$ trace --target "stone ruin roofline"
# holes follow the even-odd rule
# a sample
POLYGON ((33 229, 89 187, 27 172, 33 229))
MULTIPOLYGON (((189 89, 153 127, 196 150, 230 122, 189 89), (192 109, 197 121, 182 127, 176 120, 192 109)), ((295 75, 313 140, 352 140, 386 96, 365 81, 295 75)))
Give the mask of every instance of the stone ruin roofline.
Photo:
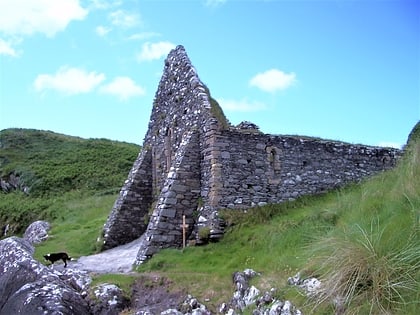
POLYGON ((223 222, 218 216, 218 210, 222 208, 236 211, 256 206, 293 200, 301 196, 321 193, 367 177, 394 167, 401 153, 398 149, 358 145, 309 137, 263 134, 254 123, 244 122, 241 129, 226 125, 222 120, 224 115, 207 88, 200 80, 196 71, 182 46, 178 46, 166 57, 162 76, 156 92, 148 129, 139 155, 132 167, 108 218, 103 231, 103 249, 111 248, 141 238, 136 264, 140 264, 163 248, 173 247, 178 248, 183 245, 183 216, 188 227, 187 234, 190 243, 203 243, 199 231, 205 228, 209 230, 206 241, 220 239, 224 230, 223 222))

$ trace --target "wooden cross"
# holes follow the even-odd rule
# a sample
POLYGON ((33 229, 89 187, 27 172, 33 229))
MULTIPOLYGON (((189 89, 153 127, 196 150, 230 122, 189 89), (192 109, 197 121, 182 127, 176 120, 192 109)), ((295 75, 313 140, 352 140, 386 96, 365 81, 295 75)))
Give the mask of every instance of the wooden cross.
POLYGON ((183 215, 183 225, 182 223, 181 227, 183 231, 183 250, 186 246, 186 228, 190 227, 188 226, 190 225, 186 224, 185 215, 183 215))

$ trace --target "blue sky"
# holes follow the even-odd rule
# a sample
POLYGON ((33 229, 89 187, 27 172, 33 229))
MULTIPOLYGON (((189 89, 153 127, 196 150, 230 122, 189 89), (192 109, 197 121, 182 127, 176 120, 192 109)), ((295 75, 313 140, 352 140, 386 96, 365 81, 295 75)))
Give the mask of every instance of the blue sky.
POLYGON ((420 2, 415 0, 363 1, 332 0, 328 1, 236 0, 157 1, 125 0, 0 0, 0 129, 15 127, 47 130, 85 138, 105 138, 141 144, 146 133, 154 97, 163 68, 163 62, 169 50, 180 44, 184 46, 201 79, 209 88, 214 98, 218 100, 231 123, 235 125, 245 120, 255 122, 265 133, 303 135, 363 144, 400 146, 406 142, 408 134, 420 117, 420 2))

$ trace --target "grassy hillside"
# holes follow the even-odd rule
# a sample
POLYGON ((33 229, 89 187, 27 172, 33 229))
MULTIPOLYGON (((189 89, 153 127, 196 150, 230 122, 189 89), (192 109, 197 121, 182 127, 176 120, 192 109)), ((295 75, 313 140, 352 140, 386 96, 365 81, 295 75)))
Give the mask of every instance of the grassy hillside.
POLYGON ((339 293, 347 314, 418 314, 420 299, 420 140, 411 142, 404 158, 395 169, 379 175, 359 185, 355 185, 320 196, 304 198, 292 203, 250 209, 245 213, 225 212, 224 217, 232 225, 221 242, 204 247, 192 247, 185 250, 163 250, 139 268, 140 272, 160 273, 172 280, 173 289, 188 288, 188 292, 203 300, 209 299, 214 311, 218 305, 232 295, 231 275, 235 271, 251 268, 262 273, 253 283, 263 289, 278 288, 277 295, 283 299, 290 299, 306 314, 335 314, 333 303, 339 293), (324 284, 324 293, 310 301, 293 287, 287 285, 287 278, 294 275, 299 271, 305 276, 317 276, 324 284))
MULTIPOLYGON (((138 268, 139 279, 148 274, 164 277, 170 285, 169 290, 177 291, 183 289, 208 305, 215 312, 219 304, 230 300, 233 290, 231 273, 250 267, 262 274, 251 283, 262 289, 277 288, 277 297, 284 299, 289 299, 306 314, 334 314, 333 301, 338 293, 342 296, 346 314, 417 314, 420 306, 420 129, 418 124, 411 135, 412 140, 404 157, 396 168, 373 177, 361 184, 349 186, 323 195, 303 198, 293 202, 250 209, 246 212, 221 212, 230 226, 221 242, 201 247, 189 247, 184 250, 171 249, 162 251, 138 268), (287 278, 296 274, 300 272, 305 276, 317 276, 323 281, 325 290, 317 299, 309 300, 294 287, 287 285, 287 278)), ((96 239, 117 195, 100 193, 108 189, 93 191, 85 186, 87 190, 72 190, 61 195, 49 192, 43 197, 28 197, 39 202, 37 206, 26 204, 32 211, 21 213, 22 219, 28 220, 32 212, 43 207, 50 216, 52 225, 51 238, 37 248, 35 256, 41 258, 42 253, 48 251, 66 250, 76 257, 96 252, 96 239)), ((103 281, 129 284, 136 277, 111 276, 107 275, 103 281)), ((121 174, 121 185, 131 165, 128 165, 126 172, 121 174)), ((1 195, 0 203, 13 194, 1 195)), ((29 198, 18 194, 14 195, 22 199, 29 198)))
POLYGON ((80 200, 81 196, 116 194, 121 187, 139 151, 140 147, 134 144, 125 143, 103 139, 85 139, 73 137, 46 131, 23 129, 8 129, 0 131, 0 176, 6 180, 11 173, 19 176, 24 185, 30 187, 28 196, 18 191, 0 195, 0 224, 9 223, 15 232, 19 232, 34 220, 41 218, 53 219, 62 217, 67 209, 62 205, 71 200, 80 200))
POLYGON ((139 151, 139 146, 132 144, 102 139, 83 139, 45 131, 22 129, 9 129, 0 131, 0 176, 3 177, 12 172, 19 174, 24 182, 29 186, 31 195, 38 196, 57 194, 74 190, 101 191, 120 188, 139 151))

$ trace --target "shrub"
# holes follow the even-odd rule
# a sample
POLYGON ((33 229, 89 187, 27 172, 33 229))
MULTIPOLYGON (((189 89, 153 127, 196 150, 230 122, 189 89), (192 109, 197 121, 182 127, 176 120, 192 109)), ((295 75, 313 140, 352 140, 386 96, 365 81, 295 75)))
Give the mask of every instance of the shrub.
POLYGON ((199 239, 203 241, 208 241, 210 236, 210 227, 203 227, 199 229, 198 234, 199 239))

